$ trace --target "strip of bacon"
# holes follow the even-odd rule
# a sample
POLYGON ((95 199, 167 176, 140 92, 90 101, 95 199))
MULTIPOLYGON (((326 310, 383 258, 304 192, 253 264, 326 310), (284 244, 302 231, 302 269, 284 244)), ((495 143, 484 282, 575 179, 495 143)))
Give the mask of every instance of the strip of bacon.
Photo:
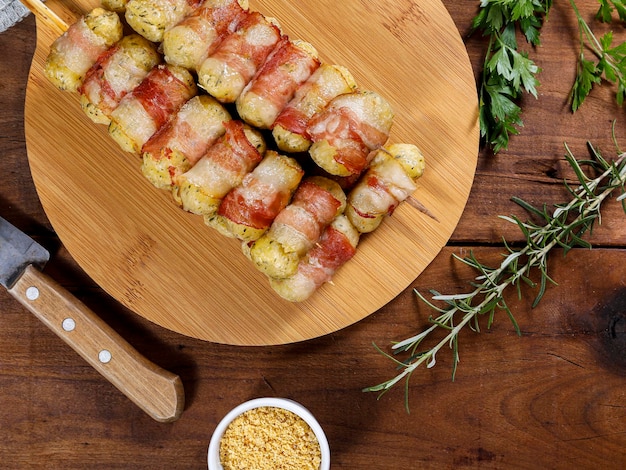
POLYGON ((319 288, 325 283, 330 282, 337 271, 355 255, 358 242, 358 233, 345 216, 340 215, 326 228, 319 241, 299 264, 296 274, 286 279, 276 279, 270 278, 270 285, 280 296, 291 302, 300 302, 306 300, 319 288))
POLYGON ((408 198, 417 188, 415 180, 423 174, 425 164, 423 156, 416 146, 409 144, 393 144, 376 152, 370 166, 361 179, 348 195, 348 201, 345 214, 360 233, 368 233, 376 229, 385 217, 392 214, 401 202, 408 198))
POLYGON ((143 146, 152 135, 165 124, 172 115, 186 102, 197 93, 197 90, 193 78, 186 69, 166 64, 153 68, 140 84, 123 98, 118 106, 111 114, 110 134, 126 151, 140 153, 143 146))
POLYGON ((248 11, 242 7, 240 0, 206 0, 201 6, 164 34, 162 45, 166 62, 193 70, 197 69, 207 57, 214 53, 217 48, 226 37, 235 32, 240 22, 248 15, 248 11))
POLYGON ((170 188, 177 175, 183 173, 191 168, 225 132, 225 122, 230 120, 230 115, 223 106, 213 98, 207 95, 197 95, 185 103, 166 124, 159 129, 144 145, 142 149, 143 160, 142 172, 155 186, 166 189, 170 188))
POLYGON ((59 89, 73 92, 77 91, 86 73, 93 65, 101 54, 122 38, 123 30, 121 20, 117 14, 100 8, 95 8, 72 24, 64 33, 53 42, 46 60, 45 69, 46 76, 59 89))
POLYGON ((238 98, 236 103, 239 114, 243 120, 256 127, 266 129, 270 128, 282 110, 293 97, 296 91, 311 75, 320 65, 317 53, 313 46, 302 41, 292 41, 286 36, 284 36, 253 78, 248 84, 238 98))
POLYGON ((251 129, 239 120, 232 120, 224 123, 225 133, 190 170, 174 178, 175 183, 174 196, 185 210, 204 216, 212 216, 217 210, 221 201, 228 192, 239 185, 247 174, 260 162, 265 151, 265 145, 258 131, 251 129))
POLYGON ((241 22, 235 32, 224 39, 213 54, 208 57, 198 69, 198 84, 210 94, 223 102, 234 102, 268 56, 278 42, 281 36, 280 28, 266 19, 261 13, 254 11, 249 14, 241 22))
POLYGON ((304 172, 298 163, 293 159, 269 150, 259 165, 243 179, 242 184, 228 193, 221 202, 218 212, 220 224, 225 225, 231 236, 247 241, 256 240, 267 230, 280 211, 286 207, 302 178, 304 172))
POLYGON ((301 183, 296 191, 290 204, 278 214, 267 233, 257 240, 249 248, 249 257, 260 271, 271 277, 278 278, 287 278, 295 273, 301 257, 317 243, 324 229, 344 210, 346 203, 345 195, 337 183, 322 177, 309 177, 301 183))
POLYGON ((104 53, 99 56, 95 64, 89 69, 78 91, 81 95, 81 107, 94 122, 105 124, 110 123, 110 115, 125 95, 133 90, 160 61, 160 57, 154 45, 138 34, 131 34, 123 38, 104 53))
POLYGON ((294 96, 284 108, 274 122, 272 127, 274 139, 281 150, 288 152, 299 152, 306 151, 312 143, 306 133, 307 126, 313 116, 323 110, 332 99, 342 94, 353 92, 356 88, 356 82, 348 70, 344 67, 336 65, 321 64, 319 68, 298 88, 294 96))
POLYGON ((389 104, 376 93, 369 91, 359 91, 342 95, 333 99, 326 108, 311 119, 307 131, 313 143, 309 151, 312 158, 319 166, 331 174, 341 176, 349 176, 361 173, 370 161, 371 157, 370 152, 384 145, 388 138, 393 119, 393 112, 389 104))
POLYGON ((171 67, 159 66, 154 69, 132 92, 133 97, 138 100, 153 120, 157 129, 161 127, 180 106, 190 98, 188 84, 181 80, 173 74, 171 67))

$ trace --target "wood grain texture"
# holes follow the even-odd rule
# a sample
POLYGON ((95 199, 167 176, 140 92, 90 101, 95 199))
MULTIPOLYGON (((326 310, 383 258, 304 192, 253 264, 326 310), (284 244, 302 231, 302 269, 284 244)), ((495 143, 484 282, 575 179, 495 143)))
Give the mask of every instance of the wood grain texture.
MULTIPOLYGON (((389 100, 396 114, 390 141, 416 143, 427 156, 427 168, 416 195, 439 220, 435 221, 404 204, 373 234, 363 236, 356 256, 336 274, 335 279, 304 303, 287 303, 272 291, 265 277, 243 256, 238 242, 227 239, 205 226, 201 219, 177 208, 166 194, 155 190, 139 172, 139 159, 120 150, 105 131, 88 120, 78 106, 77 96, 56 90, 44 77, 41 68, 56 32, 39 22, 37 47, 26 95, 25 121, 29 160, 38 195, 56 232, 77 262, 101 287, 127 307, 155 323, 185 335, 215 342, 242 345, 282 344, 314 338, 348 326, 382 307, 406 288, 432 260, 448 240, 462 214, 472 184, 478 151, 477 97, 468 56, 452 20, 441 3, 426 1, 373 5, 357 2, 251 2, 251 7, 278 19, 287 35, 314 43, 324 61, 348 66, 362 88, 376 90, 389 100), (333 8, 337 15, 325 14, 333 8)), ((65 19, 76 11, 86 12, 95 3, 87 0, 70 5, 51 1, 46 4, 65 19)))

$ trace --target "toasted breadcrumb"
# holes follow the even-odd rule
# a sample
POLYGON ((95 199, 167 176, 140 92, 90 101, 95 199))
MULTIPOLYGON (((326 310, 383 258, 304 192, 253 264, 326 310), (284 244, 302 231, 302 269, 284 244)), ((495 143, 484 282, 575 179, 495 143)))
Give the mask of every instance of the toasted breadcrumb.
POLYGON ((260 407, 246 411, 233 420, 225 431, 220 443, 220 460, 224 470, 246 469, 271 470, 318 470, 321 462, 321 453, 319 443, 313 431, 304 420, 292 412, 277 407, 260 407))

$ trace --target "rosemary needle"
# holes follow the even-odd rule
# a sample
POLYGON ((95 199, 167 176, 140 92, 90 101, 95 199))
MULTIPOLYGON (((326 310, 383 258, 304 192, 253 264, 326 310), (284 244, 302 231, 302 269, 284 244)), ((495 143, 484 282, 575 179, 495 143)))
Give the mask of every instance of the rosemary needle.
POLYGON ((405 380, 405 406, 408 412, 408 390, 410 376, 424 363, 428 369, 436 364, 436 356, 443 347, 449 344, 453 356, 452 379, 454 379, 459 361, 458 341, 459 333, 468 326, 479 332, 479 317, 488 316, 487 328, 493 323, 496 311, 504 309, 519 335, 520 330, 514 317, 504 298, 504 292, 510 287, 516 287, 521 298, 521 285, 538 286, 529 278, 531 271, 538 270, 540 275, 538 290, 533 307, 541 300, 548 283, 555 283, 548 275, 548 256, 554 248, 562 248, 564 256, 573 247, 591 248, 591 244, 581 237, 591 231, 595 222, 600 220, 600 209, 603 202, 617 189, 622 193, 617 197, 626 213, 626 153, 622 153, 611 163, 606 160, 589 144, 593 159, 582 161, 577 160, 566 144, 566 158, 576 174, 579 184, 575 189, 566 183, 564 184, 573 197, 568 203, 555 205, 551 213, 546 206, 537 208, 519 198, 512 199, 542 223, 524 222, 514 216, 500 216, 503 220, 516 224, 524 235, 526 242, 520 249, 513 249, 504 239, 504 246, 508 250, 499 266, 492 268, 480 262, 472 253, 464 258, 454 255, 456 259, 475 269, 479 273, 472 285, 475 289, 468 293, 443 295, 433 290, 431 301, 415 289, 416 295, 437 313, 429 318, 430 326, 420 333, 394 344, 392 348, 396 354, 407 353, 408 357, 401 360, 375 346, 383 354, 392 360, 400 371, 395 377, 382 383, 364 389, 364 391, 385 393, 400 381, 405 380), (423 350, 417 349, 437 331, 445 331, 444 336, 428 349, 423 350), (599 174, 594 180, 586 176, 583 167, 590 167, 599 174), (444 307, 437 306, 432 302, 442 302, 444 307))

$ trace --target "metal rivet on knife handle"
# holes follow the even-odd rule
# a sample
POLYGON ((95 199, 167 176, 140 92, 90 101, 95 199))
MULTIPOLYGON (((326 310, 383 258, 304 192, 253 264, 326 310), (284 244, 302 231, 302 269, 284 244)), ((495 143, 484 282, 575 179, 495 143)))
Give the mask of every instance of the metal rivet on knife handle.
POLYGON ((178 419, 184 409, 184 392, 181 378, 155 365, 140 354, 100 318, 59 284, 40 271, 49 258, 49 253, 40 245, 0 217, 0 284, 7 288, 8 292, 34 314, 124 394, 154 419, 161 422, 169 422, 178 419))

